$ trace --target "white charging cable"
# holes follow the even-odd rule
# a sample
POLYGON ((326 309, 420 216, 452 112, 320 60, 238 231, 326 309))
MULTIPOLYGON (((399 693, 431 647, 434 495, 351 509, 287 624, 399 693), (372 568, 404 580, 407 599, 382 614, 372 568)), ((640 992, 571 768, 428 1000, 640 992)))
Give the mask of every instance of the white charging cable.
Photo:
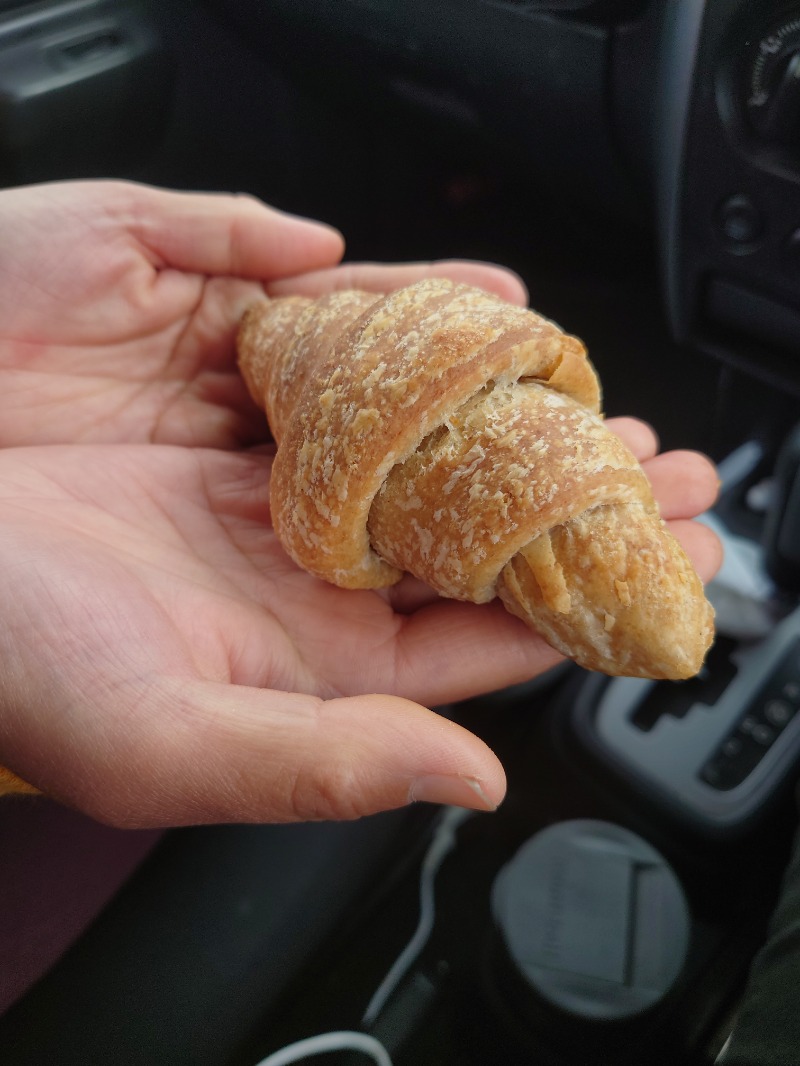
MULTIPOLYGON (((411 938, 390 968, 370 1000, 361 1021, 365 1027, 374 1024, 389 998, 418 957, 428 940, 434 926, 435 912, 434 881, 443 861, 456 844, 456 829, 477 812, 457 807, 446 807, 440 815, 431 841, 423 859, 419 885, 420 914, 417 926, 411 938)), ((298 1041, 273 1053, 261 1061, 257 1066, 287 1066, 309 1056, 341 1050, 357 1050, 371 1056, 378 1066, 392 1066, 391 1058, 382 1044, 374 1037, 358 1031, 337 1031, 318 1035, 298 1041)))
POLYGON ((417 927, 409 942, 392 965, 373 995, 361 1020, 361 1024, 368 1027, 374 1023, 390 996, 418 957, 428 940, 434 926, 435 914, 434 881, 444 859, 456 844, 456 830, 465 820, 474 815, 474 811, 456 807, 448 807, 442 812, 422 864, 419 889, 420 913, 417 927))
POLYGON ((360 1051, 370 1056, 378 1066, 392 1066, 391 1058, 381 1043, 373 1037, 356 1031, 340 1031, 325 1033, 298 1041, 271 1054, 260 1062, 257 1066, 287 1066, 309 1056, 322 1054, 342 1050, 351 1050, 360 1051))

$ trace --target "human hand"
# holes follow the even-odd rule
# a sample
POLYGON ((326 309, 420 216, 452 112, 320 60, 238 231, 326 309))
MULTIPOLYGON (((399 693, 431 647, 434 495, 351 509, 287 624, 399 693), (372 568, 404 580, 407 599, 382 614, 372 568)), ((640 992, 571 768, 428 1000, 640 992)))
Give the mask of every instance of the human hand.
POLYGON ((235 370, 232 339, 242 310, 263 292, 258 282, 336 263, 344 250, 341 236, 329 227, 285 215, 247 197, 183 194, 122 182, 66 182, 12 189, 0 193, 3 240, 0 249, 0 371, 4 377, 0 410, 0 443, 151 440, 232 443, 247 432, 245 395, 235 370))
POLYGON ((417 280, 429 271, 481 286, 509 299, 524 303, 525 290, 511 273, 480 264, 448 263, 436 266, 331 268, 343 254, 342 238, 329 227, 285 215, 247 197, 176 193, 124 182, 69 182, 0 191, 0 446, 68 442, 151 442, 229 448, 266 439, 264 418, 248 395, 235 365, 235 330, 244 308, 263 294, 263 284, 308 271, 308 277, 287 282, 294 292, 304 288, 315 295, 349 283, 380 292, 417 280))
MULTIPOLYGON (((294 567, 267 524, 270 454, 162 446, 12 448, 0 452, 0 597, 5 607, 0 637, 0 760, 49 794, 98 818, 122 826, 354 817, 421 799, 487 808, 502 800, 505 779, 498 759, 478 738, 421 705, 436 705, 524 680, 558 662, 559 656, 496 603, 481 607, 439 599, 410 578, 388 592, 345 591, 323 583, 294 567)), ((656 439, 640 422, 610 422, 644 463, 665 516, 706 579, 719 564, 719 545, 709 530, 684 520, 711 505, 717 478, 708 461, 688 452, 655 457, 656 439)))
MULTIPOLYGON (((295 570, 265 526, 269 456, 171 448, 89 447, 13 450, 0 455, 0 499, 5 501, 0 549, 9 623, 2 637, 0 750, 10 765, 46 791, 104 820, 124 825, 352 816, 422 798, 489 807, 503 796, 503 769, 480 740, 405 698, 363 695, 375 690, 437 704, 522 680, 554 663, 558 656, 500 608, 446 603, 409 578, 388 593, 342 592, 295 570)), ((0 445, 66 442, 154 442, 220 449, 265 439, 265 427, 234 369, 233 334, 243 307, 263 291, 319 293, 352 286, 386 292, 433 272, 479 286, 523 304, 524 288, 512 274, 481 264, 334 267, 342 242, 333 231, 278 214, 247 199, 187 196, 118 183, 78 183, 3 192, 0 303, 0 445)), ((667 515, 676 518, 707 506, 713 496, 713 475, 698 457, 672 456, 648 464, 667 515), (696 497, 678 496, 670 479, 678 471, 682 485, 696 478, 696 497)), ((678 522, 676 528, 703 574, 715 567, 716 546, 705 530, 678 522)), ((620 426, 643 459, 656 450, 652 435, 634 422, 620 426)))

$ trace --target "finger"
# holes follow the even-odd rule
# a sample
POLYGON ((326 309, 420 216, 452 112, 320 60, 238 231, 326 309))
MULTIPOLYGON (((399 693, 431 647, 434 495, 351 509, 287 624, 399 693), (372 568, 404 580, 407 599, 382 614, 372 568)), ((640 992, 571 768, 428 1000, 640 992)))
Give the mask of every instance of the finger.
POLYGON ((285 278, 267 285, 268 295, 301 295, 315 297, 335 291, 358 289, 373 292, 390 292, 430 277, 440 277, 481 288, 515 304, 525 307, 528 297, 527 290, 518 275, 507 269, 492 264, 470 261, 443 260, 438 262, 384 265, 369 263, 348 263, 334 268, 308 273, 301 277, 285 278))
POLYGON ((378 590, 378 594, 382 595, 395 611, 400 614, 409 614, 431 603, 437 602, 442 598, 430 586, 410 574, 406 573, 398 583, 385 589, 378 590))
POLYGON ((650 425, 638 419, 627 417, 615 417, 608 420, 606 424, 609 429, 622 439, 640 463, 656 455, 659 448, 658 436, 650 425))
POLYGON ((281 822, 354 818, 420 801, 451 804, 482 810, 494 809, 504 797, 505 777, 498 759, 483 742, 463 728, 418 705, 396 697, 375 695, 323 700, 309 696, 207 682, 166 681, 150 694, 148 724, 134 753, 128 740, 126 765, 111 766, 76 798, 78 805, 100 820, 127 827, 227 822, 281 822))
POLYGON ((722 564, 723 554, 722 544, 716 534, 707 526, 699 522, 680 519, 668 522, 669 530, 681 544, 686 553, 692 561, 699 576, 704 583, 708 583, 716 574, 722 564))
POLYGON ((402 627, 398 636, 395 689, 432 705, 454 702, 528 680, 562 661, 563 657, 523 623, 508 613, 498 600, 482 605, 439 600, 402 619, 402 627))
POLYGON ((265 280, 330 266, 341 258, 345 246, 339 232, 324 224, 282 213, 249 196, 237 195, 181 193, 130 184, 126 220, 130 232, 148 251, 156 266, 173 268, 193 273, 230 276, 265 280))
POLYGON ((713 506, 718 494, 719 480, 716 469, 709 459, 699 453, 688 451, 670 451, 645 461, 643 468, 650 482, 664 519, 692 518, 713 506))

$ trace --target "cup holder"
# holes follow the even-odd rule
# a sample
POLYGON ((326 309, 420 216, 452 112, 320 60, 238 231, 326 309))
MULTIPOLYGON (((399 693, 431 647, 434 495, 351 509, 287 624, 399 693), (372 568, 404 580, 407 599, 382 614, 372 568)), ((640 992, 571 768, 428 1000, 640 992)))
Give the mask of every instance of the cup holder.
POLYGON ((665 1022, 663 1009, 686 964, 691 937, 691 919, 685 892, 670 865, 648 842, 628 830, 609 822, 583 819, 554 824, 531 837, 496 875, 491 898, 493 929, 488 968, 489 995, 518 1033, 525 1033, 544 1061, 623 1062, 644 1035, 665 1022), (590 1049, 597 1059, 574 1058, 590 1049))

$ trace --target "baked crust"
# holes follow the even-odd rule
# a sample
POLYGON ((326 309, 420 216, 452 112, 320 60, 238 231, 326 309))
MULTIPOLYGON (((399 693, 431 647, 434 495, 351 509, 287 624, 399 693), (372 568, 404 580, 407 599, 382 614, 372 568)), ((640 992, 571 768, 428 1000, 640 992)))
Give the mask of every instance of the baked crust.
POLYGON ((660 519, 647 479, 632 454, 601 420, 599 383, 582 344, 548 320, 481 291, 440 279, 428 279, 384 297, 358 292, 338 293, 313 301, 298 297, 262 301, 246 313, 239 335, 240 366, 252 395, 265 409, 278 446, 271 482, 272 519, 285 550, 306 570, 345 588, 375 588, 390 585, 410 571, 445 596, 481 603, 500 595, 505 605, 563 653, 590 669, 634 676, 681 678, 697 673, 713 635, 713 614, 690 562, 660 519))

